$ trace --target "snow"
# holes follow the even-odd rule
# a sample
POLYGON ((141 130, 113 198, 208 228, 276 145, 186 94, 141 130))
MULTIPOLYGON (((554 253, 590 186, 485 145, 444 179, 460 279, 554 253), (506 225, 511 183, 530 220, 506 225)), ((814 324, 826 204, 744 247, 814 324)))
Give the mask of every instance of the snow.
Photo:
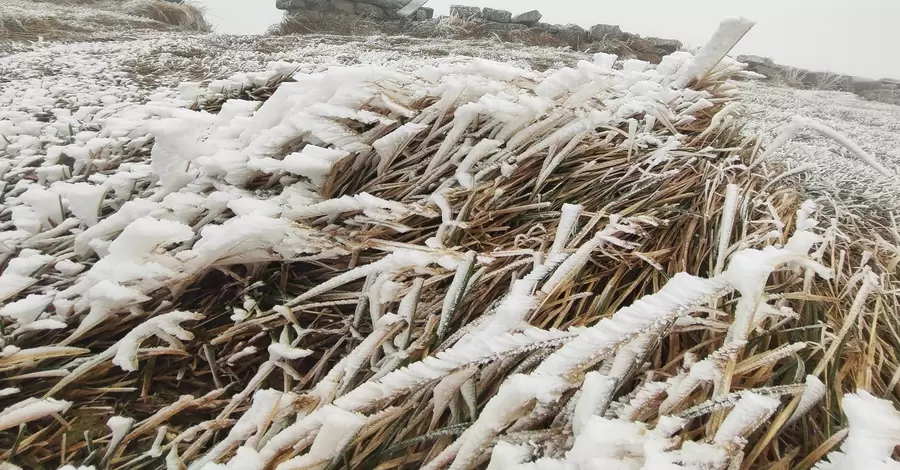
POLYGON ((0 431, 6 430, 17 426, 26 423, 56 414, 60 414, 65 413, 71 405, 71 403, 63 400, 58 400, 51 398, 38 399, 34 398, 28 398, 24 400, 9 406, 0 411, 0 431))
POLYGON ((868 469, 884 470, 897 469, 900 463, 892 459, 895 446, 900 445, 900 411, 896 411, 891 401, 879 399, 867 392, 861 391, 857 393, 845 395, 842 401, 842 407, 849 422, 849 433, 839 451, 828 454, 827 458, 816 465, 816 470, 845 470, 868 469))
POLYGON ((203 319, 201 315, 190 312, 174 311, 150 319, 134 328, 121 340, 116 345, 116 353, 112 360, 113 364, 119 366, 125 371, 136 371, 138 362, 137 355, 143 341, 152 336, 158 336, 172 347, 180 347, 178 340, 186 341, 193 338, 193 334, 181 327, 180 323, 187 321, 203 319))

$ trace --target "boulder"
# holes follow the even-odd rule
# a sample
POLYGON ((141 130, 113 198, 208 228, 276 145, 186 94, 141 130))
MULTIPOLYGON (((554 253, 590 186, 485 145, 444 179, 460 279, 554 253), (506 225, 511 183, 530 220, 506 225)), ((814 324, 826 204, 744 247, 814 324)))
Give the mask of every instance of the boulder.
POLYGON ((452 17, 466 19, 481 18, 481 8, 477 7, 457 5, 452 5, 450 8, 450 16, 452 17))
POLYGON ((751 66, 756 64, 775 65, 773 60, 769 58, 755 55, 738 55, 736 58, 739 62, 746 63, 751 66))
POLYGON ((429 20, 428 15, 426 11, 422 9, 418 9, 413 17, 416 21, 426 21, 428 18, 429 20))
POLYGON ((531 26, 533 27, 541 29, 550 34, 558 34, 561 30, 561 25, 537 22, 531 26))
POLYGON ((305 0, 276 0, 276 8, 278 9, 285 10, 302 9, 306 8, 305 0))
POLYGON ((356 4, 348 0, 330 0, 330 3, 333 8, 340 11, 351 14, 356 14, 356 4))
POLYGON ((530 24, 539 22, 542 18, 542 14, 537 10, 533 10, 514 16, 510 21, 514 23, 526 24, 530 24))
POLYGON ((329 0, 304 0, 306 4, 306 8, 310 9, 321 10, 326 10, 331 8, 331 4, 330 4, 329 0))
POLYGON ((358 0, 362 3, 368 4, 376 6, 385 10, 398 10, 402 8, 408 4, 410 0, 358 0))
POLYGON ((683 42, 673 39, 668 39, 652 37, 649 37, 645 39, 655 47, 659 49, 669 53, 673 53, 679 50, 683 47, 683 42))
POLYGON ((382 19, 387 17, 385 11, 377 6, 367 3, 356 3, 356 13, 361 16, 369 17, 375 19, 382 19))
POLYGON ((512 18, 512 13, 506 10, 500 10, 486 7, 482 9, 481 15, 483 19, 494 22, 503 23, 509 23, 512 18))
POLYGON ((768 78, 773 79, 783 75, 784 71, 769 58, 753 55, 739 55, 736 59, 740 62, 748 64, 747 70, 766 76, 768 78))
POLYGON ((587 31, 578 25, 574 24, 567 24, 565 25, 556 25, 558 29, 556 35, 574 47, 577 47, 589 40, 589 35, 587 31))
POLYGON ((429 7, 423 7, 418 10, 417 15, 419 11, 420 12, 424 12, 425 14, 425 19, 432 19, 434 16, 434 9, 429 7))
POLYGON ((612 25, 598 24, 591 27, 589 33, 590 38, 597 40, 614 40, 623 38, 625 35, 618 25, 612 25))

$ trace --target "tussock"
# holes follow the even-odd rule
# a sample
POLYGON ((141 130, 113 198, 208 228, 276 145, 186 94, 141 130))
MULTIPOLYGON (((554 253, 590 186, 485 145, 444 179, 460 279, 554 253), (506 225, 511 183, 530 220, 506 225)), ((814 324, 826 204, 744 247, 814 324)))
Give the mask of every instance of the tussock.
POLYGON ((177 4, 160 0, 131 0, 122 2, 107 0, 45 0, 39 1, 9 0, 0 6, 0 41, 26 41, 97 38, 127 30, 158 30, 165 31, 172 30, 206 32, 211 30, 203 16, 203 9, 190 3, 177 4))
MULTIPOLYGON (((157 103, 99 123, 101 131, 145 138, 140 146, 93 140, 61 146, 57 177, 17 150, 4 174, 4 223, 18 230, 4 242, 2 386, 19 389, 0 398, 0 406, 30 410, 24 425, 0 434, 1 458, 26 467, 102 463, 110 468, 346 468, 361 469, 570 468, 588 461, 648 468, 807 468, 838 446, 848 458, 890 459, 889 448, 864 444, 873 432, 859 416, 877 408, 888 431, 897 427, 891 405, 856 389, 895 399, 897 382, 896 263, 900 234, 892 218, 865 219, 806 194, 793 176, 777 180, 787 169, 766 160, 757 138, 741 132, 746 119, 729 80, 743 73, 731 58, 712 64, 678 52, 657 66, 602 54, 573 68, 542 73, 487 61, 448 62, 406 73, 366 66, 292 75, 286 64, 277 65, 252 88, 224 81, 194 106, 216 114, 172 109, 157 103), (844 399, 851 424, 847 446, 832 438, 846 428, 838 404, 844 399)), ((734 45, 714 40, 701 57, 712 57, 734 45)))
POLYGON ((148 18, 154 21, 181 29, 200 32, 209 31, 210 27, 204 18, 202 9, 196 5, 190 4, 180 4, 159 0, 140 0, 142 1, 132 2, 126 5, 126 11, 132 15, 148 18))

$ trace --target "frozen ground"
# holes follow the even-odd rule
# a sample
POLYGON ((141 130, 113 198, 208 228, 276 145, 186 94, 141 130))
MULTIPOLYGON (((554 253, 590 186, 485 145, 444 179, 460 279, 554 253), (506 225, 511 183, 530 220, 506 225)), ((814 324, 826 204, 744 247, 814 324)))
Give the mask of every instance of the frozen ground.
MULTIPOLYGON (((0 112, 21 111, 35 115, 48 112, 55 107, 70 108, 116 102, 144 102, 151 98, 172 97, 181 82, 220 79, 237 73, 263 71, 270 60, 303 64, 302 72, 321 70, 333 65, 371 64, 392 66, 407 70, 429 63, 453 61, 455 56, 471 56, 510 62, 540 70, 572 64, 588 56, 570 51, 535 47, 505 46, 493 41, 430 40, 400 37, 349 38, 333 36, 269 37, 209 35, 188 36, 182 33, 163 33, 152 35, 141 34, 127 40, 69 43, 20 44, 0 51, 0 112), (43 100, 38 105, 26 89, 48 89, 56 104, 43 100)), ((791 117, 798 114, 815 119, 845 134, 890 169, 900 172, 900 107, 865 101, 849 93, 795 90, 758 83, 745 83, 743 100, 751 113, 750 130, 762 132, 769 142, 791 117)), ((827 192, 837 199, 850 203, 872 203, 891 210, 899 206, 900 182, 883 177, 834 142, 810 131, 804 131, 774 156, 792 165, 814 164, 818 168, 807 171, 809 188, 827 192)))
MULTIPOLYGON (((780 128, 797 115, 814 119, 844 134, 896 174, 900 171, 900 107, 882 103, 867 101, 851 93, 792 89, 772 86, 759 82, 746 84, 743 88, 743 101, 753 115, 748 129, 763 133, 769 143, 778 133, 780 128)), ((837 200, 850 204, 874 204, 894 211, 900 204, 900 181, 882 176, 873 168, 865 164, 834 141, 809 130, 802 132, 774 155, 794 168, 803 165, 816 165, 816 169, 810 170, 807 185, 811 190, 824 191, 837 200)))

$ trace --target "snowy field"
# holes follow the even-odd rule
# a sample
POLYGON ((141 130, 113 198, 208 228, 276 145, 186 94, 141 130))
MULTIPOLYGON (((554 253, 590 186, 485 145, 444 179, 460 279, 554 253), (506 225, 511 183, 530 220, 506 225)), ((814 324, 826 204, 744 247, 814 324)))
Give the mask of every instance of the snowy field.
MULTIPOLYGON (((893 105, 865 100, 852 93, 793 89, 758 83, 745 83, 742 89, 742 100, 751 114, 748 130, 763 133, 769 142, 779 133, 781 127, 790 122, 793 116, 798 115, 821 122, 846 136, 896 174, 900 169, 900 107, 893 105)), ((873 205, 895 211, 900 207, 900 179, 880 175, 873 167, 865 164, 835 141, 812 131, 804 131, 773 155, 793 168, 811 166, 806 183, 811 190, 823 192, 848 205, 873 205)))

